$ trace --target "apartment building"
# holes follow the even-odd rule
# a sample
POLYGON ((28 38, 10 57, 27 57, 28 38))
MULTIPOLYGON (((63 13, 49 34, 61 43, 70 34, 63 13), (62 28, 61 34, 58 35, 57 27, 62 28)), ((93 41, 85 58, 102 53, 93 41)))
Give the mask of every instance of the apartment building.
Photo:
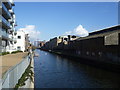
POLYGON ((20 50, 18 51, 23 51, 24 52, 25 51, 26 41, 26 36, 25 32, 21 30, 22 31, 17 31, 17 33, 15 37, 17 41, 14 45, 15 49, 15 51, 20 50))
POLYGON ((0 2, 0 32, 1 46, 1 51, 4 52, 10 52, 15 51, 15 49, 14 45, 16 42, 16 38, 13 37, 16 35, 15 25, 16 26, 15 16, 14 9, 15 4, 14 3, 12 0, 4 0, 4 2, 0 2))

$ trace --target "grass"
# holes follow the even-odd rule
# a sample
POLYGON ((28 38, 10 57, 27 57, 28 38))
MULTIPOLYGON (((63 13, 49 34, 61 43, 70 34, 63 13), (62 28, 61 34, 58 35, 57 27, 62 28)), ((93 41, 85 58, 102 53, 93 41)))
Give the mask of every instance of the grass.
POLYGON ((3 55, 11 54, 8 52, 2 52, 1 54, 0 52, 0 56, 3 55))
MULTIPOLYGON (((2 52, 1 54, 0 52, 0 56, 10 54, 10 52, 2 52)), ((15 51, 11 52, 11 54, 15 54, 23 51, 17 50, 19 51, 15 51)))

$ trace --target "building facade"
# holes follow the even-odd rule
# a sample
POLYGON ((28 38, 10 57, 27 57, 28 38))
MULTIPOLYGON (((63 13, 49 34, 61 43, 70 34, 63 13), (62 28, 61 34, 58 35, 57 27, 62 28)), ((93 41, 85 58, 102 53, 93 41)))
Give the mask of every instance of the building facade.
MULTIPOLYGON (((81 37, 75 40, 71 41, 69 41, 69 43, 65 45, 66 44, 60 44, 55 48, 52 50, 55 52, 59 52, 63 54, 64 55, 71 56, 79 58, 84 58, 86 63, 87 61, 91 63, 91 62, 104 63, 115 65, 120 65, 120 25, 116 25, 118 26, 115 26, 107 28, 97 31, 89 33, 89 36, 83 37, 81 37)), ((47 50, 48 47, 50 43, 49 42, 47 46, 46 44, 43 48, 43 49, 47 50)))
POLYGON ((15 50, 16 51, 24 51, 22 52, 26 51, 26 47, 25 49, 26 45, 26 36, 25 32, 21 30, 22 31, 17 31, 17 33, 15 37, 16 39, 16 43, 14 44, 15 50))
POLYGON ((16 35, 15 25, 16 27, 15 15, 13 6, 14 7, 15 6, 14 2, 11 0, 4 0, 4 2, 1 1, 0 8, 0 32, 1 36, 0 34, 1 42, 1 52, 10 52, 15 51, 14 43, 16 43, 16 38, 13 37, 16 35))
POLYGON ((41 48, 43 45, 44 47, 45 42, 46 41, 39 41, 38 47, 41 48))
POLYGON ((64 45, 68 45, 69 42, 77 39, 78 38, 80 37, 72 35, 66 35, 68 36, 65 35, 63 36, 61 36, 50 39, 51 40, 47 42, 43 45, 42 49, 43 48, 47 49, 52 50, 56 48, 58 48, 58 49, 64 45))

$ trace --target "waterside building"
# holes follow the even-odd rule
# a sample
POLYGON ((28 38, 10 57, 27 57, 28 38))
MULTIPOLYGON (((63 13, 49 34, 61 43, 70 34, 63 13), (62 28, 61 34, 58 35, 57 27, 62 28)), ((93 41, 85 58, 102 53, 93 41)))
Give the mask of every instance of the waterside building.
MULTIPOLYGON (((99 62, 105 62, 107 63, 118 64, 116 65, 120 64, 120 52, 119 54, 120 50, 120 25, 115 25, 117 26, 114 26, 107 28, 97 31, 89 33, 89 35, 85 37, 81 37, 76 39, 77 40, 73 40, 71 41, 70 39, 69 43, 61 45, 62 44, 58 44, 58 46, 53 48, 51 48, 49 47, 51 42, 52 41, 50 41, 44 45, 45 46, 41 48, 44 50, 49 50, 49 49, 55 52, 58 52, 62 54, 81 58, 89 59, 99 62)), ((53 43, 55 44, 51 44, 53 45, 57 45, 57 43, 53 43)))
POLYGON ((1 1, 0 4, 0 33, 1 43, 0 41, 1 45, 1 50, 0 51, 3 52, 11 52, 15 50, 14 44, 16 43, 16 38, 13 37, 16 35, 16 29, 15 28, 16 24, 15 17, 14 8, 13 8, 15 5, 13 1, 11 0, 3 0, 5 1, 1 1))

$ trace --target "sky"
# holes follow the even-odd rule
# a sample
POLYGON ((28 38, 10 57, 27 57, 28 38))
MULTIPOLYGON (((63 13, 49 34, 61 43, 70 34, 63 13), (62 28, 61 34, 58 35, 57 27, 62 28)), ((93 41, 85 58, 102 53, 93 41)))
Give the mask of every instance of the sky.
POLYGON ((80 36, 87 36, 89 32, 90 32, 108 27, 113 26, 118 24, 118 3, 116 2, 15 2, 15 6, 14 9, 18 26, 17 27, 16 26, 17 30, 22 30, 26 32, 27 33, 29 33, 32 41, 35 40, 48 40, 57 36, 64 35, 68 35, 68 34, 80 36))

